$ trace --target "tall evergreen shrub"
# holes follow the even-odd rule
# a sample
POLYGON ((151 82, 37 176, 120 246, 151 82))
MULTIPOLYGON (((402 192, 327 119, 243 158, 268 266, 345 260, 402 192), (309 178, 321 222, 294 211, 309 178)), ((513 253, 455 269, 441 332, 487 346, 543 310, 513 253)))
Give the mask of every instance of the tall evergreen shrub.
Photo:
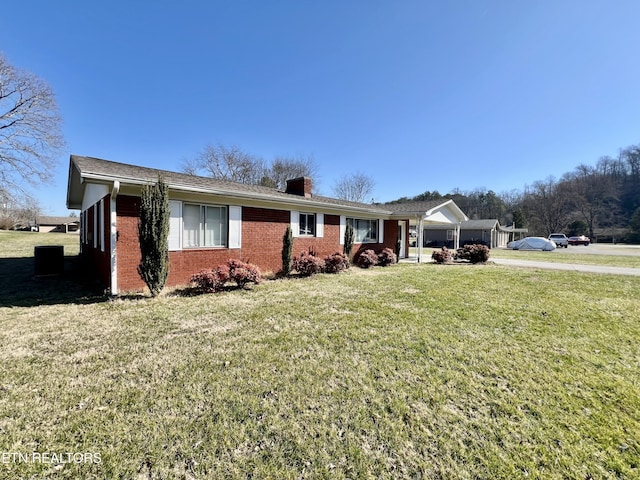
POLYGON ((347 223, 345 231, 344 246, 343 253, 349 257, 350 257, 351 253, 354 243, 354 232, 353 227, 347 223))
POLYGON ((142 187, 139 224, 138 225, 138 235, 141 253, 141 261, 138 267, 138 272, 154 297, 158 295, 164 288, 169 271, 168 241, 170 212, 169 211, 168 186, 160 176, 157 183, 152 185, 148 184, 142 187))
POLYGON ((282 261, 282 273, 285 277, 291 273, 292 266, 293 238, 292 228, 288 225, 283 238, 282 261))

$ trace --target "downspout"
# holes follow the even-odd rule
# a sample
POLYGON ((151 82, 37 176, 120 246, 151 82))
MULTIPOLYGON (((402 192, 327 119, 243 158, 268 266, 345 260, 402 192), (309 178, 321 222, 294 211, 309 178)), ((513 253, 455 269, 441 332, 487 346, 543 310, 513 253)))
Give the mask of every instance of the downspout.
POLYGON ((118 295, 117 268, 116 254, 117 232, 117 222, 116 201, 120 188, 120 181, 114 180, 110 202, 110 247, 111 285, 111 295, 118 295))

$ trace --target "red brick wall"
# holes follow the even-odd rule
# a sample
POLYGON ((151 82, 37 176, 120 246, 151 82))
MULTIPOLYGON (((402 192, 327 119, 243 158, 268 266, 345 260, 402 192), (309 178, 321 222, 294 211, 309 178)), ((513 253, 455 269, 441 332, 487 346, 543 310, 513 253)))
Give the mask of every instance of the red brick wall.
POLYGON ((371 249, 378 253, 379 253, 385 248, 391 248, 395 253, 395 249, 398 233, 398 220, 384 220, 384 239, 383 243, 355 243, 352 251, 351 260, 354 261, 361 252, 365 250, 371 249))
MULTIPOLYGON (((290 220, 290 211, 250 207, 242 207, 242 249, 214 248, 190 249, 170 252, 170 271, 166 286, 187 285, 192 275, 205 268, 212 268, 233 258, 257 264, 263 272, 279 272, 282 262, 281 257, 283 237, 290 220)), ((138 218, 140 198, 120 195, 117 199, 117 224, 118 236, 116 253, 118 274, 118 287, 121 292, 142 290, 145 286, 137 272, 137 267, 140 261, 140 253, 137 235, 138 218)), ((326 256, 336 252, 342 252, 340 241, 340 218, 336 215, 324 215, 324 238, 308 237, 299 237, 294 239, 293 255, 297 256, 303 251, 312 249, 320 256, 326 256)), ((384 232, 384 244, 364 244, 363 248, 372 248, 378 252, 387 246, 394 249, 397 235, 397 221, 385 221, 384 232)), ((353 253, 357 252, 360 245, 355 245, 353 253)))
POLYGON ((97 231, 94 232, 95 218, 99 218, 100 201, 87 209, 83 215, 87 215, 87 233, 84 237, 85 242, 82 247, 82 254, 85 264, 90 270, 101 284, 106 288, 110 288, 110 195, 106 195, 103 199, 103 219, 104 221, 102 230, 104 237, 104 251, 101 250, 100 238, 97 238, 97 247, 94 247, 94 238, 99 235, 100 231, 99 224, 97 231))
POLYGON ((119 195, 116 200, 116 208, 117 218, 116 222, 117 230, 116 251, 117 273, 118 289, 121 291, 132 291, 141 290, 146 286, 136 271, 141 259, 140 250, 138 239, 138 223, 140 203, 140 198, 128 196, 119 195))

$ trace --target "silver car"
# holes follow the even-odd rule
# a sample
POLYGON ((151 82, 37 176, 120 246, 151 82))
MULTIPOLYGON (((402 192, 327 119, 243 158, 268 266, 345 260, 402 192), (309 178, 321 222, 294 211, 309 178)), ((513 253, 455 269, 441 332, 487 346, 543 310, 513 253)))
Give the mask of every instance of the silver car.
POLYGON ((547 239, 555 243, 558 248, 562 247, 567 248, 568 248, 568 239, 565 234, 557 233, 552 233, 547 239))

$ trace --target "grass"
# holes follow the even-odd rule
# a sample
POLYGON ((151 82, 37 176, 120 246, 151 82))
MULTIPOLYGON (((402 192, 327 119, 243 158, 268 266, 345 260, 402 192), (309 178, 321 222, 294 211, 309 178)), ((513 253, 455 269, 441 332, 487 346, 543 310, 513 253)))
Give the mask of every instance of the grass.
POLYGON ((155 299, 125 299, 70 302, 18 305, 0 307, 1 342, 0 366, 0 452, 100 452, 101 463, 58 464, 0 463, 0 478, 339 478, 544 479, 633 478, 640 477, 640 280, 630 277, 515 269, 498 266, 449 266, 405 264, 392 267, 350 271, 336 276, 323 275, 307 279, 271 281, 247 291, 188 297, 170 293, 155 299), (559 280, 575 286, 569 291, 558 292, 559 280))

